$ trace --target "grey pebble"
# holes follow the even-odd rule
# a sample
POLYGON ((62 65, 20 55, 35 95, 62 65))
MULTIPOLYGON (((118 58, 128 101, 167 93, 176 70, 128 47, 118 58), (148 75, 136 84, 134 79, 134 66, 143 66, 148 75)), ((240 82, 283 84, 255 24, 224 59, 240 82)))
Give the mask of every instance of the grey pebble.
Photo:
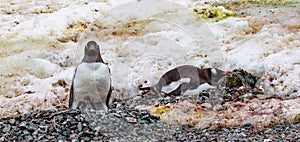
POLYGON ((77 126, 79 132, 83 131, 82 130, 82 123, 80 121, 77 126))
POLYGON ((11 128, 11 126, 9 125, 5 125, 5 127, 1 130, 6 133, 9 132, 10 132, 11 128))
POLYGON ((27 123, 28 122, 24 121, 20 123, 19 126, 22 127, 26 127, 27 123))

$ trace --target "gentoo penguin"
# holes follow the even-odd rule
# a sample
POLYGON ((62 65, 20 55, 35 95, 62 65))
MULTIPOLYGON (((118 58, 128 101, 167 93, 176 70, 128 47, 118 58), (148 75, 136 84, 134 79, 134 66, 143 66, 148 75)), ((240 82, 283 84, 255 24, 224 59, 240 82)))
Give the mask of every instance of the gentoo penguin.
MULTIPOLYGON (((225 76, 226 72, 223 71, 219 69, 213 68, 205 68, 201 69, 191 65, 183 65, 170 70, 165 73, 160 79, 157 84, 151 87, 150 88, 160 95, 166 96, 175 95, 195 95, 201 93, 201 92, 210 88, 216 88, 220 79, 225 76)), ((142 90, 146 88, 140 88, 142 90)))
POLYGON ((93 109, 94 110, 108 110, 109 106, 109 101, 111 94, 111 85, 110 70, 108 66, 106 65, 101 57, 99 46, 95 41, 89 41, 85 47, 84 56, 81 63, 76 67, 72 82, 70 93, 69 106, 70 108, 74 109, 78 108, 84 111, 93 109))

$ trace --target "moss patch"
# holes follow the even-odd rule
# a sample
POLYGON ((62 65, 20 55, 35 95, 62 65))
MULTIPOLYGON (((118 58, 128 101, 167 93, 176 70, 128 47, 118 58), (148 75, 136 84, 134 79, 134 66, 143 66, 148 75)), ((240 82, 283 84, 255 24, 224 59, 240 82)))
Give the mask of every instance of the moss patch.
POLYGON ((212 7, 199 9, 195 8, 194 11, 195 12, 197 17, 195 18, 199 19, 200 18, 205 19, 209 19, 209 20, 217 22, 218 21, 225 19, 229 17, 231 17, 235 15, 235 13, 226 9, 222 6, 218 6, 216 7, 212 7))
POLYGON ((157 106, 159 107, 155 107, 150 110, 150 114, 158 116, 160 116, 165 113, 169 112, 171 110, 170 107, 166 106, 157 106))
POLYGON ((276 6, 281 5, 286 5, 290 4, 297 3, 297 0, 236 0, 232 2, 235 2, 233 3, 240 4, 252 4, 267 5, 272 5, 276 6))

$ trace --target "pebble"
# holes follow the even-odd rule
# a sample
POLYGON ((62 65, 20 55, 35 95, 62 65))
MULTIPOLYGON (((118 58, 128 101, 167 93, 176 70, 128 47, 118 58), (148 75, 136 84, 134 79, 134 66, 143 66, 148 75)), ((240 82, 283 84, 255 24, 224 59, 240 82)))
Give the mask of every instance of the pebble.
POLYGON ((78 130, 78 131, 82 131, 82 125, 80 121, 77 126, 78 130))
POLYGON ((6 125, 3 129, 3 130, 1 131, 5 133, 10 132, 11 128, 11 126, 10 125, 6 125))
POLYGON ((125 121, 129 123, 137 123, 137 120, 133 117, 125 117, 125 121))

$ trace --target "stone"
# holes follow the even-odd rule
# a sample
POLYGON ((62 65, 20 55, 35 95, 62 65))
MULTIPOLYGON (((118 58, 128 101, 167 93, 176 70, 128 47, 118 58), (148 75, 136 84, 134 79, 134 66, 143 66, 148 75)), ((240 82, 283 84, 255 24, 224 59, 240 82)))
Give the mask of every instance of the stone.
POLYGON ((82 123, 80 121, 77 126, 78 131, 81 132, 82 130, 82 123))
POLYGON ((132 117, 126 117, 124 118, 126 122, 131 123, 137 123, 137 122, 136 118, 132 117))

